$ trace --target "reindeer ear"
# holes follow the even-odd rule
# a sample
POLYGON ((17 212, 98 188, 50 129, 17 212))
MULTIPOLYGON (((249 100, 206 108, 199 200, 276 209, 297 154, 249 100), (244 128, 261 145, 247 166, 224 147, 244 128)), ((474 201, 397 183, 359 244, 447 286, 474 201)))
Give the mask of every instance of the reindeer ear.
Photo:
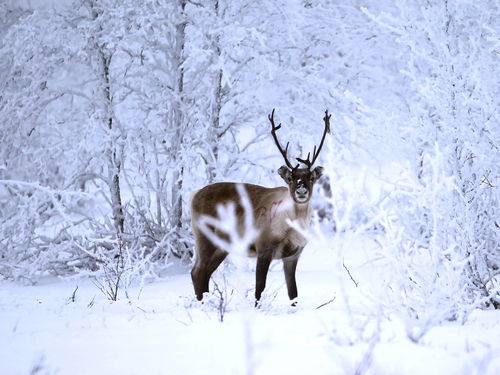
POLYGON ((320 166, 318 166, 313 170, 312 174, 315 181, 316 181, 322 176, 324 168, 320 166))
POLYGON ((278 173, 285 181, 288 185, 290 183, 292 179, 292 175, 291 171, 287 167, 283 165, 278 169, 278 173))

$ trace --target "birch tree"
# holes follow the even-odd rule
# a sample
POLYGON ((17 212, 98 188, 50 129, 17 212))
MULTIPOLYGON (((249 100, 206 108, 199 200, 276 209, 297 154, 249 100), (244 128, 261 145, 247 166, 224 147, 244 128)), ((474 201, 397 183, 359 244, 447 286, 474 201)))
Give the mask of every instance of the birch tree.
POLYGON ((87 5, 90 19, 92 23, 89 38, 89 47, 87 51, 90 55, 89 60, 94 62, 95 76, 97 80, 96 85, 97 96, 93 96, 96 102, 97 112, 95 113, 97 122, 106 124, 108 137, 105 153, 107 160, 108 175, 106 179, 110 192, 112 215, 115 228, 117 235, 120 236, 124 231, 124 214, 122 204, 120 181, 120 174, 122 166, 120 144, 120 131, 115 114, 115 105, 114 101, 115 93, 111 67, 115 53, 115 50, 106 39, 109 38, 110 30, 106 30, 101 20, 107 14, 103 14, 104 10, 99 7, 99 0, 87 0, 87 5))

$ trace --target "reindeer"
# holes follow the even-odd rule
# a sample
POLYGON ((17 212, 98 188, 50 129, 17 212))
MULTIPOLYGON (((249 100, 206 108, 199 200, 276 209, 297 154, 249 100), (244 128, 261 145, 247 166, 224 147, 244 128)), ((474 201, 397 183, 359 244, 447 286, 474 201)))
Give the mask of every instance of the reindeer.
MULTIPOLYGON (((306 159, 296 158, 298 162, 304 164, 305 168, 299 168, 299 164, 293 166, 287 156, 289 141, 283 150, 276 133, 282 126, 274 123, 274 109, 268 117, 271 124, 271 133, 277 147, 283 157, 286 164, 278 168, 278 173, 289 187, 268 188, 251 184, 242 184, 246 190, 253 209, 253 221, 258 233, 248 250, 248 255, 257 257, 255 295, 256 307, 265 287, 268 270, 273 259, 282 259, 289 299, 294 300, 298 295, 295 275, 298 260, 307 240, 301 233, 309 228, 311 211, 311 199, 314 183, 322 176, 323 168, 319 166, 312 168, 322 148, 326 134, 330 132, 330 115, 325 111, 324 124, 324 131, 318 148, 314 147, 311 161, 309 152, 306 159)), ((196 192, 191 200, 191 220, 196 242, 196 259, 191 275, 196 297, 201 301, 204 293, 209 291, 209 278, 228 254, 225 250, 218 248, 201 232, 199 225, 200 218, 206 215, 215 217, 217 213, 217 206, 231 202, 237 205, 236 213, 238 221, 242 226, 244 212, 239 200, 236 183, 223 182, 209 185, 196 192)))

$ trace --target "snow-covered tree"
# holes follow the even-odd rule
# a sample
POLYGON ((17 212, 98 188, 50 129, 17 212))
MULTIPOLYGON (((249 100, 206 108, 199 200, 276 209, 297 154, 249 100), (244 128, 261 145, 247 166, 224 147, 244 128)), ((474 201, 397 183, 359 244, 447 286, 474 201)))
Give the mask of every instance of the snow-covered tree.
MULTIPOLYGON (((399 287, 428 296, 436 290, 431 281, 445 269, 450 280, 462 280, 464 305, 480 302, 498 307, 498 223, 494 215, 498 206, 498 87, 490 77, 498 68, 498 43, 493 25, 499 7, 494 0, 475 5, 469 2, 357 1, 344 4, 329 0, 307 1, 225 1, 84 0, 55 7, 12 11, 10 6, 2 5, 0 64, 0 166, 1 242, 10 267, 15 264, 20 275, 33 265, 30 272, 94 270, 117 257, 123 261, 118 273, 143 257, 159 268, 166 266, 169 256, 189 257, 192 253, 188 206, 192 192, 210 182, 228 180, 277 185, 275 170, 282 162, 269 135, 267 116, 274 107, 293 157, 305 157, 318 141, 325 108, 333 114, 329 155, 318 162, 327 163, 329 179, 321 183, 327 195, 316 202, 327 228, 359 233, 361 228, 387 245, 386 259, 402 258, 399 287), (373 197, 348 191, 365 181, 348 181, 358 173, 374 182, 393 164, 398 175, 384 175, 383 192, 373 197), (430 260, 431 268, 417 265, 422 259, 430 260)), ((457 299, 440 306, 451 315, 457 313, 457 299)), ((440 288, 444 292, 463 296, 454 289, 440 288)))

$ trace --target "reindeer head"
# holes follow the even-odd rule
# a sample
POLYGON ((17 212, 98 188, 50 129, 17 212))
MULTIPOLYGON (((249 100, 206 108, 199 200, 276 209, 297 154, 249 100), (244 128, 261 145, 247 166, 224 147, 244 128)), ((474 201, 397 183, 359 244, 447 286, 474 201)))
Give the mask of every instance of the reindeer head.
POLYGON ((292 197, 296 203, 307 203, 312 195, 314 183, 322 176, 323 167, 317 166, 312 172, 307 168, 295 168, 291 170, 286 166, 281 166, 278 170, 279 175, 284 179, 288 186, 292 197))
POLYGON ((321 176, 324 168, 318 165, 315 169, 311 169, 318 156, 322 148, 326 134, 330 132, 330 125, 329 121, 331 116, 326 110, 324 120, 325 125, 323 135, 320 144, 318 148, 314 147, 312 159, 310 161, 310 153, 308 153, 307 159, 296 158, 297 162, 304 164, 306 168, 300 168, 298 163, 294 168, 287 157, 287 153, 289 141, 284 150, 281 146, 275 132, 281 128, 281 124, 276 126, 274 122, 274 108, 272 112, 268 117, 272 127, 271 133, 276 144, 285 161, 286 165, 281 166, 278 171, 279 174, 288 185, 292 199, 297 203, 301 204, 308 203, 311 198, 314 184, 321 176))

